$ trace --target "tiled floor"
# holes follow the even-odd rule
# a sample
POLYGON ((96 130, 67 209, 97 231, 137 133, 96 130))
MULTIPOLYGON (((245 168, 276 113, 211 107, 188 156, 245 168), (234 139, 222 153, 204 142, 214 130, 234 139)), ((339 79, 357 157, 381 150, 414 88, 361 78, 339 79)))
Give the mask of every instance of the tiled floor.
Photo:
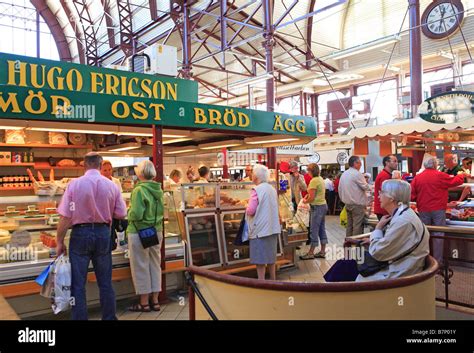
MULTIPOLYGON (((189 308, 187 298, 187 296, 181 296, 176 294, 169 297, 169 303, 161 305, 161 310, 158 312, 153 311, 148 313, 138 313, 129 311, 128 308, 135 302, 131 299, 123 300, 117 302, 117 316, 119 320, 189 320, 189 308)), ((101 317, 100 308, 96 307, 89 311, 89 316, 90 320, 100 320, 101 317)))

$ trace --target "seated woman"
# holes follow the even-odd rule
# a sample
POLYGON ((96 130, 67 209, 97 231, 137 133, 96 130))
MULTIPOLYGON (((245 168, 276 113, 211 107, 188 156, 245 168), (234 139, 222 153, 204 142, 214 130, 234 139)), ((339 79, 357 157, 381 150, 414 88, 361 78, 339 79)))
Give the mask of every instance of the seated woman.
POLYGON ((389 215, 382 217, 375 229, 370 236, 370 240, 365 243, 369 245, 369 253, 376 261, 389 261, 390 265, 368 277, 364 277, 359 274, 356 281, 369 281, 401 277, 415 274, 422 271, 425 263, 425 259, 429 254, 429 233, 425 226, 414 211, 409 207, 411 188, 406 181, 390 179, 383 183, 379 197, 381 202, 381 207, 387 211, 389 215))

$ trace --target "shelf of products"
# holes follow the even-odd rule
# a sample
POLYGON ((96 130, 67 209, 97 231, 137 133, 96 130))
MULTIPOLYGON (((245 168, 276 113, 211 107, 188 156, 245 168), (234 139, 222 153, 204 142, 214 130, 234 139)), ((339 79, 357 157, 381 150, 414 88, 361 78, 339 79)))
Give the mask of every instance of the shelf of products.
POLYGON ((37 165, 35 165, 34 169, 37 170, 52 170, 50 169, 57 170, 84 170, 84 167, 82 166, 73 166, 67 167, 55 166, 37 165))
POLYGON ((0 165, 0 167, 34 167, 35 165, 35 163, 12 163, 10 164, 4 164, 0 165))
POLYGON ((0 143, 0 148, 4 147, 23 148, 44 148, 65 149, 91 149, 94 147, 91 145, 64 145, 42 144, 14 144, 0 143))
POLYGON ((7 191, 24 190, 33 190, 35 189, 31 186, 27 186, 29 187, 0 187, 0 191, 7 191))

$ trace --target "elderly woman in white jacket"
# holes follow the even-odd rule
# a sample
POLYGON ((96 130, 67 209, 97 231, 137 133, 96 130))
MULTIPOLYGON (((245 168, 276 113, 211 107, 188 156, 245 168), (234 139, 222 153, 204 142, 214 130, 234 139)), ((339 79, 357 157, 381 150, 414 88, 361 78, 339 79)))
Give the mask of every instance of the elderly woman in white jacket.
POLYGON ((279 211, 278 198, 276 190, 273 186, 269 184, 269 170, 264 165, 257 165, 253 167, 252 180, 256 185, 252 190, 248 206, 246 210, 246 219, 248 224, 250 255, 250 263, 256 265, 258 277, 259 281, 265 279, 266 266, 268 266, 271 281, 276 279, 276 264, 278 236, 281 232, 281 228, 279 218, 279 211))
POLYGON ((390 179, 383 182, 380 195, 381 206, 390 214, 381 218, 375 229, 371 234, 370 238, 369 253, 376 261, 389 261, 389 266, 370 276, 364 277, 359 274, 356 281, 370 281, 401 277, 415 274, 420 272, 424 269, 425 259, 429 254, 429 233, 425 226, 413 210, 409 206, 411 191, 410 185, 406 181, 390 179))

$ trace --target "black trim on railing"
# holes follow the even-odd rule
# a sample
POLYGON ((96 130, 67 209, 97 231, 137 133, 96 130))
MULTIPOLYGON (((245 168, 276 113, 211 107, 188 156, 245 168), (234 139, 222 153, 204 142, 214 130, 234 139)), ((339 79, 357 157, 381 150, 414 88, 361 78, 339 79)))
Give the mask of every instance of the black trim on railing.
POLYGON ((212 310, 203 296, 194 280, 192 275, 189 271, 185 271, 185 277, 188 283, 192 288, 194 292, 198 297, 206 310, 210 316, 214 321, 218 321, 217 317, 212 310))

